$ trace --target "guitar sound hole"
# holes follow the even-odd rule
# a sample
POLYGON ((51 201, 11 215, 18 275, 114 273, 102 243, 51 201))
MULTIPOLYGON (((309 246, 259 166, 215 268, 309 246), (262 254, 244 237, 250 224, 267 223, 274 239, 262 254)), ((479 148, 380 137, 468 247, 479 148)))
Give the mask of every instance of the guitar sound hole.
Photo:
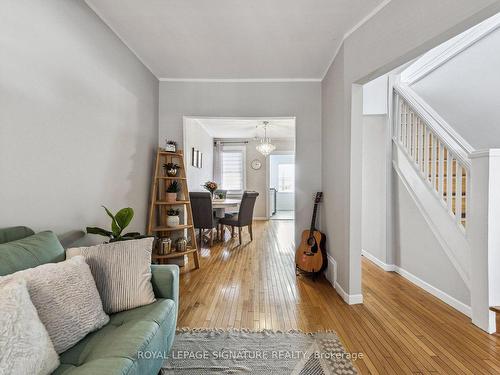
POLYGON ((307 241, 307 243, 310 247, 311 246, 315 245, 315 241, 314 237, 309 237, 307 241))

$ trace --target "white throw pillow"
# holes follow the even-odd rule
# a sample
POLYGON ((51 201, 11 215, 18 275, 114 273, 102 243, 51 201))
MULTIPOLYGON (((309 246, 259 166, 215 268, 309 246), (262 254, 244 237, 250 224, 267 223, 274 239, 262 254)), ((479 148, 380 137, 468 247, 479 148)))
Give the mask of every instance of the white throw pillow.
POLYGON ((45 326, 54 345, 56 352, 60 354, 76 344, 89 333, 98 329, 108 323, 109 318, 103 310, 102 303, 90 270, 83 257, 76 257, 62 262, 44 264, 37 267, 20 271, 0 278, 0 286, 9 281, 25 279, 29 294, 42 322, 45 326))
POLYGON ((36 310, 31 300, 24 280, 18 280, 3 284, 0 289, 0 374, 48 374, 54 371, 59 365, 59 359, 45 327, 40 320, 36 310))
POLYGON ((113 313, 130 309, 156 302, 151 282, 151 261, 153 238, 145 238, 137 240, 122 241, 88 247, 83 247, 67 249, 66 254, 68 258, 78 255, 83 255, 91 270, 101 297, 104 309, 108 313, 113 313))

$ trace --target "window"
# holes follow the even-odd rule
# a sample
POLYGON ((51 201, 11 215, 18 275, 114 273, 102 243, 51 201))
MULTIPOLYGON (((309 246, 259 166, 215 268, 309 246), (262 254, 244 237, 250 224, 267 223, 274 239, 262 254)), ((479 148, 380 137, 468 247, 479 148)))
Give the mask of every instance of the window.
POLYGON ((222 152, 222 173, 221 184, 222 189, 227 190, 230 192, 243 192, 245 183, 245 158, 244 149, 234 147, 230 148, 226 147, 222 152))
POLYGON ((283 192, 294 192, 294 164, 278 164, 278 191, 283 192))

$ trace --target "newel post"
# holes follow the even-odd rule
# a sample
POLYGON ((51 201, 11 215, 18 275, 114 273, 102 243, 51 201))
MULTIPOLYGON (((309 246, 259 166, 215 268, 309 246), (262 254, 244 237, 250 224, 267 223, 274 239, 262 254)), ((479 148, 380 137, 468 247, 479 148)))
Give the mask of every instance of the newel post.
POLYGON ((472 322, 490 334, 496 331, 495 314, 488 310, 490 306, 500 306, 500 149, 492 149, 484 151, 473 152, 471 156, 470 194, 469 201, 467 205, 470 213, 467 224, 468 237, 471 247, 471 300, 472 322))

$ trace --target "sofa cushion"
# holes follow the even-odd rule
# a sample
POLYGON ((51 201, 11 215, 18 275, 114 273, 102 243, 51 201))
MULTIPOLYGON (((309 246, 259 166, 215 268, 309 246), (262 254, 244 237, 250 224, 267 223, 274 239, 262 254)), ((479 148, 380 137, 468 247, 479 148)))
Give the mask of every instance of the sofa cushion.
POLYGON ((131 309, 152 303, 156 300, 151 282, 151 263, 152 249, 154 238, 149 237, 142 239, 116 242, 88 247, 71 248, 66 251, 67 259, 80 254, 84 256, 91 270, 101 297, 104 309, 108 313, 114 313, 131 309))
MULTIPOLYGON (((62 354, 60 358, 61 365, 55 374, 62 374, 66 372, 78 374, 78 368, 87 370, 105 368, 110 374, 121 373, 127 373, 129 368, 133 367, 138 358, 138 352, 145 349, 162 326, 164 332, 173 332, 175 328, 175 304, 172 300, 158 299, 155 303, 112 315, 108 324, 99 330, 88 335, 76 345, 62 354), (123 371, 119 371, 120 367, 123 371)), ((167 350, 167 348, 157 348, 157 350, 167 350)))
POLYGON ((34 268, 23 270, 10 275, 0 277, 0 286, 13 280, 25 280, 32 301, 37 310, 40 319, 45 326, 53 343, 57 353, 62 353, 90 333, 108 323, 109 317, 104 313, 99 295, 89 267, 83 257, 79 256, 59 263, 47 263, 34 268))
POLYGON ((0 231, 0 244, 17 240, 36 234, 35 233, 32 229, 24 226, 15 226, 17 227, 1 228, 0 231))
POLYGON ((20 239, 6 243, 0 244, 0 276, 2 276, 29 268, 33 268, 45 263, 53 263, 61 261, 65 259, 64 250, 57 237, 52 231, 45 231, 20 239))
POLYGON ((49 374, 59 366, 59 359, 45 327, 40 320, 36 310, 31 300, 24 280, 17 280, 0 286, 0 374, 49 374))

